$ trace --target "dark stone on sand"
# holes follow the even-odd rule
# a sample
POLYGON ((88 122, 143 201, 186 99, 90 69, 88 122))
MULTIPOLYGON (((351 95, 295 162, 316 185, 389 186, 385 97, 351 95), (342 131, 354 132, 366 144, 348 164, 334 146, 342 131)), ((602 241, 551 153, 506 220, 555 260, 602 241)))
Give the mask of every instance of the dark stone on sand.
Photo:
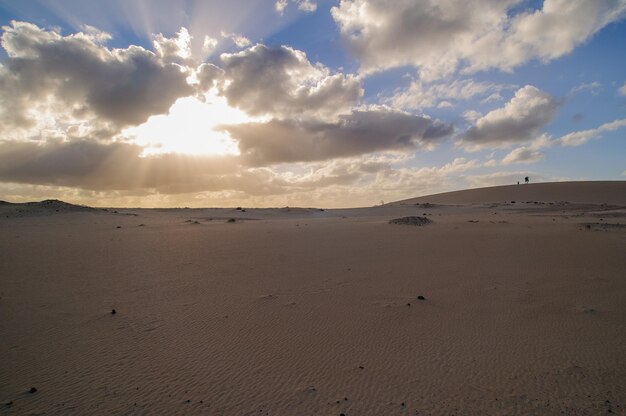
POLYGON ((405 402, 402 402, 401 404, 404 408, 406 406, 405 402))
POLYGON ((13 405, 13 401, 10 401, 5 404, 7 406, 12 406, 13 405))
POLYGON ((414 216, 409 216, 407 217, 403 217, 390 220, 388 224, 406 225, 421 226, 426 225, 431 223, 432 221, 424 217, 414 216))
POLYGON ((29 389, 29 393, 36 393, 37 391, 38 390, 34 387, 32 387, 29 389))
POLYGON ((412 303, 407 303, 407 307, 408 305, 410 308, 411 304, 412 303))
POLYGON ((233 218, 228 219, 226 222, 229 223, 234 223, 237 221, 233 218))
POLYGON ((421 300, 425 300, 425 297, 421 295, 420 295, 416 297, 418 298, 416 299, 421 300))
POLYGON ((343 413, 340 413, 340 416, 347 416, 343 413))
POLYGON ((116 309, 112 309, 111 312, 112 315, 116 314, 116 312, 117 314, 116 309))
POLYGON ((359 366, 359 369, 363 370, 364 368, 364 366, 359 366))

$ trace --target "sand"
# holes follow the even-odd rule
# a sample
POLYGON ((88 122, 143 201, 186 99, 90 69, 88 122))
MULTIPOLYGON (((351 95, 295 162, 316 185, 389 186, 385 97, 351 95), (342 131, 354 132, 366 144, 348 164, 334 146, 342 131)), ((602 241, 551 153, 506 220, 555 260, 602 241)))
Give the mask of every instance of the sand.
POLYGON ((0 415, 103 415, 577 415, 626 414, 626 182, 529 184, 472 190, 402 201, 379 207, 346 210, 280 209, 88 209, 55 203, 23 205, 0 204, 0 415), (389 224, 391 219, 409 216, 426 217, 431 222, 420 226, 389 224))

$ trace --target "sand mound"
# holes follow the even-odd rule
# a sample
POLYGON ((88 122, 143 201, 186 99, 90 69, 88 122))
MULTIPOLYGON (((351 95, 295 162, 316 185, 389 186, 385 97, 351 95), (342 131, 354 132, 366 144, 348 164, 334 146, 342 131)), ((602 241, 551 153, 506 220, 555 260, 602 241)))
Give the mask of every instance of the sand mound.
POLYGON ((56 199, 50 199, 37 202, 15 203, 3 202, 0 206, 2 210, 1 214, 6 217, 23 217, 49 215, 56 213, 92 212, 98 211, 98 209, 86 206, 70 204, 56 199))

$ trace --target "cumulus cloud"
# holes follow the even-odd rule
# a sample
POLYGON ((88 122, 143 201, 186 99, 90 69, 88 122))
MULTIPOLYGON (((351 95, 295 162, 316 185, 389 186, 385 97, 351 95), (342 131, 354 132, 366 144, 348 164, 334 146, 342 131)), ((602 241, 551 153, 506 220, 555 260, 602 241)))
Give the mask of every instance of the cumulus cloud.
POLYGON ((264 123, 250 123, 223 127, 238 141, 242 159, 253 165, 265 165, 303 161, 311 161, 353 156, 372 152, 388 150, 410 150, 419 147, 429 147, 451 134, 453 129, 451 125, 427 118, 390 110, 355 111, 348 115, 340 116, 338 122, 331 122, 308 120, 301 121, 289 120, 274 120, 264 123))
POLYGON ((418 109, 447 106, 452 106, 451 101, 457 101, 468 100, 477 96, 484 96, 489 94, 489 97, 494 97, 504 90, 515 88, 515 86, 476 81, 471 79, 458 79, 451 82, 440 82, 428 83, 418 80, 413 80, 408 88, 397 91, 393 96, 384 101, 395 107, 407 109, 418 109))
POLYGON ((461 144, 469 150, 475 150, 486 147, 506 147, 512 144, 532 141, 540 135, 541 130, 549 124, 553 119, 559 106, 558 102, 548 94, 532 86, 528 85, 517 91, 515 95, 505 106, 492 111, 477 120, 474 126, 461 135, 461 144))
POLYGON ((619 94, 623 96, 626 96, 626 81, 618 90, 619 94))
POLYGON ((37 121, 31 114, 38 105, 49 109, 55 106, 62 106, 75 117, 84 118, 90 115, 119 127, 143 122, 151 115, 166 112, 176 99, 191 94, 193 89, 186 82, 187 73, 178 65, 171 62, 172 58, 181 54, 185 36, 182 30, 177 41, 170 42, 160 37, 155 38, 157 54, 134 45, 124 49, 109 49, 100 42, 109 38, 98 32, 90 31, 64 36, 54 31, 42 29, 33 24, 13 21, 10 26, 4 26, 1 43, 9 57, 0 68, 0 85, 4 91, 0 98, 0 116, 4 129, 33 126, 37 121))
POLYGON ((533 59, 548 61, 569 53, 578 45, 584 42, 605 26, 624 17, 626 5, 622 0, 545 0, 540 10, 518 10, 522 0, 452 0, 444 2, 433 0, 341 0, 339 5, 330 10, 339 28, 342 36, 360 61, 362 72, 367 73, 405 65, 412 65, 419 68, 421 79, 436 79, 450 74, 459 69, 469 72, 494 68, 508 71, 533 59))
POLYGON ((526 147, 520 147, 513 150, 503 158, 502 163, 503 164, 532 163, 540 161, 545 158, 545 154, 538 150, 526 147))
POLYGON ((223 80, 224 74, 224 70, 212 64, 205 63, 200 65, 197 69, 196 73, 196 77, 198 82, 198 86, 201 92, 205 92, 215 86, 223 80))
POLYGON ((340 74, 332 74, 329 69, 322 65, 309 62, 304 52, 285 46, 268 47, 260 43, 248 49, 235 54, 222 54, 221 58, 228 82, 222 90, 230 105, 236 106, 252 115, 270 115, 280 118, 309 116, 334 117, 338 114, 349 112, 364 92, 356 76, 340 74))

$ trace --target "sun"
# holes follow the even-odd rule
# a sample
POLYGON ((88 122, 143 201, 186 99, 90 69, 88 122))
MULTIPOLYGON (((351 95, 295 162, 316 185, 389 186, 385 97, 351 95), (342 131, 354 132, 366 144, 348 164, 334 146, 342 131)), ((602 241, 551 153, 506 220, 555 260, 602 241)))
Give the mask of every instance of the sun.
POLYGON ((170 108, 168 114, 152 116, 143 124, 123 130, 123 135, 129 140, 143 147, 142 157, 167 153, 178 153, 192 155, 239 155, 238 143, 226 132, 221 130, 217 126, 228 124, 239 124, 255 120, 236 108, 229 106, 225 98, 217 95, 213 92, 209 92, 205 96, 203 101, 195 97, 186 97, 178 99, 170 108))

